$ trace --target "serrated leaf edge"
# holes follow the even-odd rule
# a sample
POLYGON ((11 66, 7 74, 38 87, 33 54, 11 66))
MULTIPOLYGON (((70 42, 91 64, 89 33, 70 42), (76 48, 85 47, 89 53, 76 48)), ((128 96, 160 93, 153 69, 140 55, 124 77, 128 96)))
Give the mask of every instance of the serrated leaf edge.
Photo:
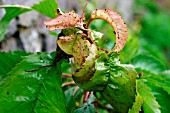
MULTIPOLYGON (((157 104, 156 106, 158 109, 156 113, 161 113, 160 108, 161 106, 159 105, 159 103, 156 101, 156 97, 153 95, 153 93, 151 92, 151 88, 148 87, 147 85, 142 82, 141 80, 137 80, 137 85, 139 81, 144 85, 145 85, 146 88, 150 92, 150 96, 152 96, 154 100, 154 103, 157 104)), ((145 105, 145 99, 142 97, 145 105)), ((150 107, 150 105, 148 105, 150 107)), ((155 112, 153 111, 153 113, 155 112)), ((139 89, 138 92, 139 92, 139 89)), ((138 89, 138 88, 137 89, 138 89)), ((140 93, 139 94, 140 94, 140 93)), ((142 95, 141 95, 142 96, 142 95)), ((152 110, 152 109, 151 110, 152 110)))
POLYGON ((135 113, 132 111, 138 109, 138 112, 141 111, 141 108, 144 102, 143 103, 143 98, 142 97, 138 92, 137 95, 135 97, 135 102, 133 104, 132 108, 129 109, 128 113, 135 113), (136 108, 136 103, 137 105, 139 101, 140 102, 139 107, 140 105, 140 109, 138 108, 136 108), (140 99, 142 100, 139 100, 140 99))

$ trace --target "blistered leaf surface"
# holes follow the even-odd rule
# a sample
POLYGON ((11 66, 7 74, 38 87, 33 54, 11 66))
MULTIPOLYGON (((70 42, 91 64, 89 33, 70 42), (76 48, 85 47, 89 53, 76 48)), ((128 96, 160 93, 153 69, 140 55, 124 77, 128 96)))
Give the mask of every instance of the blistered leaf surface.
POLYGON ((7 77, 0 86, 0 111, 3 113, 11 112, 15 113, 19 113, 21 111, 25 113, 40 112, 44 112, 48 113, 55 112, 60 112, 64 113, 66 112, 66 108, 64 96, 63 92, 61 88, 61 66, 59 62, 58 62, 56 66, 50 66, 50 64, 52 64, 55 54, 37 53, 39 54, 30 55, 26 57, 11 70, 7 77))

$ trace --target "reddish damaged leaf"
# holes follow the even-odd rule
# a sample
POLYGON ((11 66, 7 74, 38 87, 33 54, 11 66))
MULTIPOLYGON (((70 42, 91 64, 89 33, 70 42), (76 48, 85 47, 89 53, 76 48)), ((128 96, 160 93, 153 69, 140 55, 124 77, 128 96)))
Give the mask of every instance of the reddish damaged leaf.
POLYGON ((84 18, 85 20, 84 15, 84 11, 86 7, 87 4, 86 4, 82 13, 82 14, 81 18, 79 15, 72 11, 72 12, 65 13, 65 14, 59 11, 61 10, 59 9, 58 8, 59 14, 56 18, 49 20, 45 20, 44 23, 46 25, 47 29, 51 31, 54 30, 59 29, 63 29, 76 26, 80 28, 84 29, 84 18))
POLYGON ((60 15, 53 19, 49 20, 45 20, 44 23, 46 26, 48 30, 53 31, 51 30, 62 29, 72 27, 76 25, 80 19, 80 16, 77 14, 73 12, 71 12, 64 14, 60 15))
POLYGON ((115 47, 109 52, 118 52, 123 49, 127 40, 128 36, 128 30, 126 25, 121 16, 116 12, 112 10, 108 9, 97 9, 95 10, 91 13, 91 17, 89 22, 88 23, 88 27, 90 23, 90 22, 95 19, 101 19, 106 21, 111 25, 115 32, 116 36, 116 43, 115 47))

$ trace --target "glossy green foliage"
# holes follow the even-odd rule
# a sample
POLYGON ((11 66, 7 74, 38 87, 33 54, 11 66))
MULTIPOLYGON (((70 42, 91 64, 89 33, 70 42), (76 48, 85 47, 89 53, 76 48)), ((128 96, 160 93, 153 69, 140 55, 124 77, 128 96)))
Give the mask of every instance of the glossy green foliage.
POLYGON ((156 97, 156 101, 159 103, 161 112, 164 113, 169 113, 170 111, 169 107, 170 101, 169 102, 170 96, 167 92, 168 91, 166 91, 161 87, 158 85, 156 85, 156 83, 151 82, 148 80, 149 81, 144 80, 144 83, 148 85, 152 90, 151 91, 154 95, 156 97))
POLYGON ((85 105, 84 103, 82 107, 75 110, 74 111, 73 113, 95 113, 94 105, 93 104, 89 104, 85 103, 85 105))
MULTIPOLYGON (((144 90, 138 89, 138 90, 144 100, 144 104, 143 107, 144 112, 157 112, 168 113, 169 111, 168 104, 169 106, 169 101, 167 101, 167 98, 170 98, 170 93, 169 95, 170 87, 169 77, 170 75, 168 71, 163 71, 166 70, 167 66, 161 61, 160 61, 156 58, 150 55, 139 55, 133 60, 132 65, 133 63, 136 68, 136 70, 140 73, 141 77, 139 78, 143 81, 140 81, 141 87, 144 90), (147 89, 150 94, 146 94, 147 89), (149 99, 153 99, 151 100, 149 102, 149 99), (142 93, 143 91, 143 95, 142 93)), ((139 86, 138 84, 137 86, 139 86)))
POLYGON ((94 96, 90 96, 90 97, 86 103, 85 103, 80 107, 76 109, 75 109, 73 113, 96 113, 94 106, 92 102, 94 102, 95 98, 94 96))
POLYGON ((129 65, 120 64, 118 59, 118 55, 114 53, 113 53, 109 55, 108 60, 109 61, 105 61, 105 65, 106 65, 108 69, 106 72, 109 72, 104 76, 108 76, 108 80, 105 89, 100 93, 103 95, 104 99, 108 101, 113 107, 114 108, 115 108, 117 112, 124 113, 128 111, 132 106, 135 101, 135 95, 137 95, 136 90, 136 82, 137 74, 133 66, 129 65), (129 98, 126 98, 127 97, 129 98))
POLYGON ((142 97, 138 92, 135 98, 135 103, 134 101, 133 105, 131 109, 129 109, 128 113, 137 113, 142 110, 141 109, 141 108, 143 104, 143 98, 142 97))
POLYGON ((65 101, 63 92, 61 88, 61 66, 60 62, 53 66, 51 65, 54 59, 55 53, 50 54, 42 53, 37 53, 39 54, 35 54, 24 57, 22 61, 21 61, 11 69, 7 76, 9 76, 7 78, 2 81, 1 80, 0 90, 1 94, 0 95, 0 109, 1 113, 11 112, 12 111, 13 113, 17 113, 21 111, 25 113, 38 112, 45 112, 49 113, 54 112, 60 112, 65 113, 66 111, 65 101))
POLYGON ((138 92, 135 98, 135 103, 134 101, 133 105, 131 109, 129 109, 128 113, 136 113, 142 110, 141 109, 141 108, 143 104, 143 98, 142 97, 138 92))
POLYGON ((66 94, 64 95, 68 98, 66 98, 67 112, 73 112, 76 107, 76 101, 80 102, 81 101, 81 97, 79 98, 80 95, 82 95, 83 92, 82 89, 78 89, 78 91, 76 93, 74 92, 76 88, 77 87, 73 87, 68 89, 64 92, 66 94), (77 99, 78 97, 78 101, 77 99))
POLYGON ((24 51, 12 51, 8 53, 5 52, 1 52, 0 55, 0 63, 1 61, 0 66, 0 73, 1 71, 0 76, 0 82, 2 82, 2 80, 6 78, 7 77, 8 77, 7 75, 11 70, 14 66, 15 67, 16 64, 20 62, 23 58, 23 57, 28 55, 32 53, 27 53, 24 51))
POLYGON ((33 5, 32 8, 33 9, 41 13, 42 14, 51 18, 54 18, 57 14, 56 9, 57 11, 58 6, 57 2, 54 0, 49 0, 51 1, 47 0, 43 0, 37 4, 33 5))
POLYGON ((152 93, 151 94, 151 89, 141 81, 139 79, 137 82, 137 91, 138 89, 139 93, 142 97, 144 102, 143 108, 144 112, 149 113, 161 113, 160 108, 160 106, 156 100, 156 99, 152 93))
POLYGON ((169 108, 169 104, 170 92, 169 93, 170 89, 170 81, 169 83, 170 79, 170 75, 169 71, 164 71, 166 72, 162 72, 158 74, 154 74, 150 72, 149 74, 148 72, 143 74, 145 74, 145 76, 141 77, 141 79, 146 85, 152 89, 151 91, 156 98, 157 101, 161 107, 160 109, 162 113, 166 113, 170 112, 169 108))
POLYGON ((3 52, 1 52, 0 55, 0 63, 1 61, 0 66, 0 81, 1 83, 3 79, 7 77, 7 75, 16 64, 22 60, 22 57, 19 55, 15 55, 3 52))

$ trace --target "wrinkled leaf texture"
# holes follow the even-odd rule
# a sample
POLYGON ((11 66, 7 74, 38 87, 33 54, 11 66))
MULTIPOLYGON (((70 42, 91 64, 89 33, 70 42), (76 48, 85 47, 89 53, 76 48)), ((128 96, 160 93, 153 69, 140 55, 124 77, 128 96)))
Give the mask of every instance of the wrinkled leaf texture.
POLYGON ((65 99, 61 86, 61 65, 59 61, 56 66, 49 66, 53 61, 55 54, 56 53, 49 54, 43 53, 39 53, 37 54, 33 54, 25 57, 13 68, 8 68, 12 70, 8 73, 8 77, 2 81, 1 80, 2 84, 0 86, 0 109, 1 113, 11 113, 9 112, 17 113, 21 112, 26 113, 39 112, 37 113, 44 112, 49 113, 53 112, 60 113, 58 112, 65 113, 66 113, 65 99))

